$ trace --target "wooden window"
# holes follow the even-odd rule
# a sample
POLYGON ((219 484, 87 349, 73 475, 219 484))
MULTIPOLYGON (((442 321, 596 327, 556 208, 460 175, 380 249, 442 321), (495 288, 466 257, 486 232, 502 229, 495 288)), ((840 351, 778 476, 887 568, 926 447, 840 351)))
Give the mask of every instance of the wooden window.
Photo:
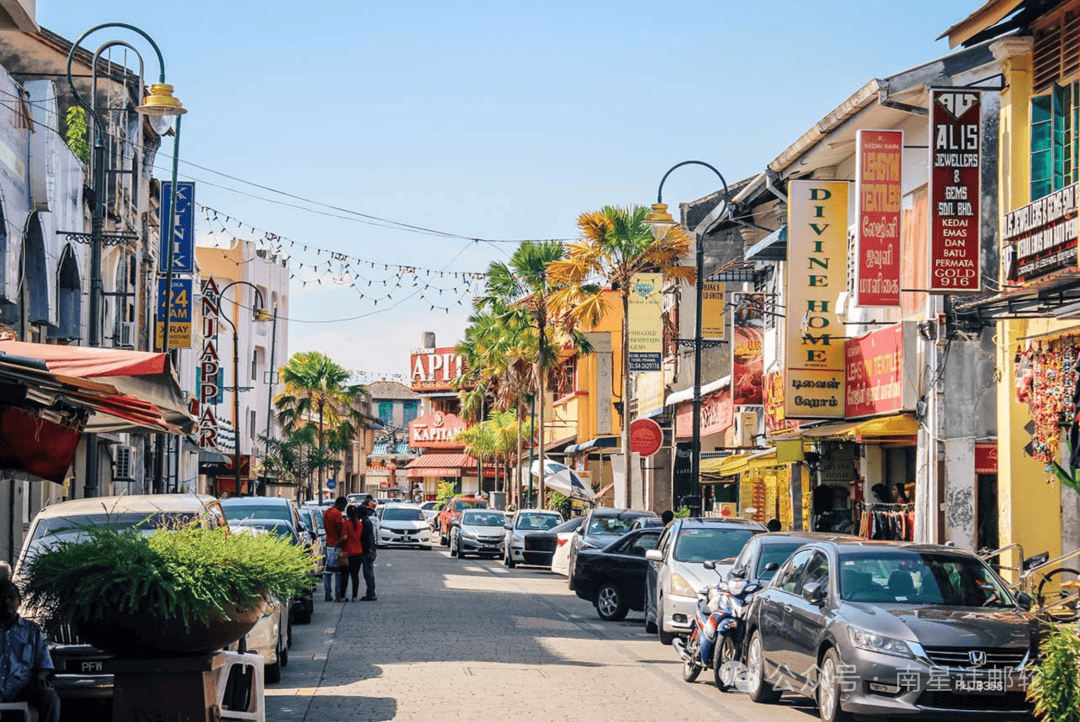
POLYGON ((1077 182, 1077 159, 1079 150, 1077 135, 1080 85, 1074 82, 1064 86, 1053 85, 1048 93, 1033 97, 1031 103, 1030 154, 1030 185, 1031 201, 1043 197, 1054 191, 1077 182))

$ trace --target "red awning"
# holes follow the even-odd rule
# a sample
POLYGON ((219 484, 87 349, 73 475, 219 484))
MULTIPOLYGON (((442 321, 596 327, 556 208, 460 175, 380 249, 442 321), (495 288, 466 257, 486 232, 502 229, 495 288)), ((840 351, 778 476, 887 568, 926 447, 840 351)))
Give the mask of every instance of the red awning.
POLYGON ((63 375, 85 378, 109 376, 142 376, 166 373, 168 368, 167 354, 141 352, 110 348, 54 345, 11 341, 0 341, 0 352, 45 361, 52 372, 63 375))
POLYGON ((468 473, 475 473, 478 467, 477 460, 465 453, 426 453, 409 463, 405 467, 408 478, 436 477, 450 477, 461 476, 468 473))

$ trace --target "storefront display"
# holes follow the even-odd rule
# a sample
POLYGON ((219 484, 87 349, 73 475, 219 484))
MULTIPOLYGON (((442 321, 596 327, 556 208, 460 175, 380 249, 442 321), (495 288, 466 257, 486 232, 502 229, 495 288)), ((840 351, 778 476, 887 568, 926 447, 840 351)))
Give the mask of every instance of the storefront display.
POLYGON ((1075 336, 1053 341, 1034 343, 1025 348, 1018 346, 1014 361, 1016 398, 1019 402, 1027 405, 1033 426, 1030 454, 1049 467, 1058 461, 1062 428, 1072 429, 1076 422, 1076 399, 1078 375, 1077 365, 1080 349, 1075 336))

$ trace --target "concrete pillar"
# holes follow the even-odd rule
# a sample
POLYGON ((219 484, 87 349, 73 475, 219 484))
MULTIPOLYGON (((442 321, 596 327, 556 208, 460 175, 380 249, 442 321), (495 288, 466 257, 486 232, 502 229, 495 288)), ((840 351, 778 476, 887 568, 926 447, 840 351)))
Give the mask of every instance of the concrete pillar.
POLYGON ((974 551, 976 540, 976 503, 977 499, 974 452, 975 446, 974 438, 944 439, 944 468, 945 472, 943 480, 945 499, 944 519, 945 523, 945 541, 951 541, 958 547, 974 551))

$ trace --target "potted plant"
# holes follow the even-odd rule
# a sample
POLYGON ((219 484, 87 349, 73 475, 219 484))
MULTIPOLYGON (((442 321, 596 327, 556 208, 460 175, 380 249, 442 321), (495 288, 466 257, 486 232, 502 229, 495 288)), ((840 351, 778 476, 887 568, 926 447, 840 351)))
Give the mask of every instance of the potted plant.
POLYGON ((1074 625, 1053 625, 1040 644, 1040 660, 1036 667, 1032 681, 1027 691, 1029 699, 1035 703, 1035 714, 1039 719, 1049 722, 1080 722, 1080 640, 1074 625))
POLYGON ((238 639, 255 625, 270 594, 284 600, 314 588, 314 562, 304 549, 272 534, 251 535, 230 533, 227 527, 210 528, 195 523, 177 528, 159 528, 147 536, 134 529, 87 526, 81 540, 61 542, 30 560, 23 581, 25 601, 39 620, 73 624, 87 642, 119 657, 150 657, 196 655, 215 651, 238 639))

